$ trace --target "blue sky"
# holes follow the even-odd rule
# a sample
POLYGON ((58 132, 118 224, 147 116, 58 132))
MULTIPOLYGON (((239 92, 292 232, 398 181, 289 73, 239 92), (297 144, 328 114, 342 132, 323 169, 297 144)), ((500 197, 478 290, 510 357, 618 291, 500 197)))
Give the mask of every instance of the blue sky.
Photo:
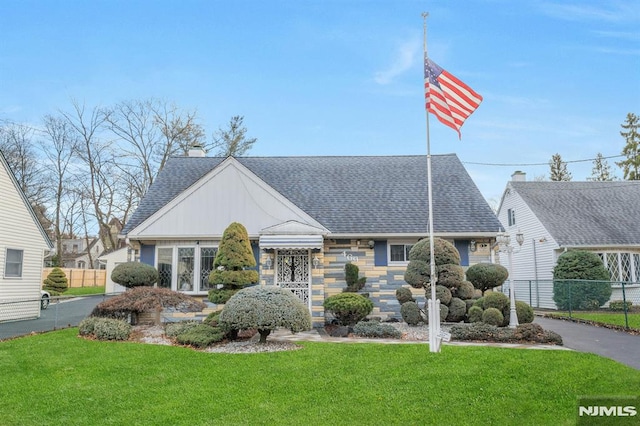
MULTIPOLYGON (((293 1, 141 1, 3 0, 0 4, 0 120, 37 124, 43 115, 70 109, 72 97, 90 106, 112 105, 120 101, 153 97, 175 102, 180 108, 196 110, 209 136, 234 115, 243 115, 251 137, 259 138, 250 155, 398 155, 427 153, 423 84, 423 11, 428 11, 428 56, 484 96, 484 101, 463 127, 461 142, 454 131, 430 117, 431 154, 456 153, 486 198, 497 202, 513 170, 525 171, 529 179, 549 173, 548 160, 558 152, 566 162, 593 158, 600 152, 605 156, 619 155, 624 145, 619 129, 629 111, 640 115, 640 1, 594 1, 480 0, 458 1, 293 1)), ((568 163, 574 180, 583 180, 591 174, 591 161, 568 163)), ((619 178, 623 173, 609 160, 619 178)))

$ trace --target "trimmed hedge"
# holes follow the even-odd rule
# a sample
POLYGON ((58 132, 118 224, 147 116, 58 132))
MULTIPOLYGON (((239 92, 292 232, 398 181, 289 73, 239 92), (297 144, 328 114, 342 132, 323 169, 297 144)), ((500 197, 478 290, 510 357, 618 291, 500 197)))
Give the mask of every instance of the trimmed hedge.
POLYGON ((482 315, 482 322, 487 324, 492 325, 497 327, 502 325, 504 321, 504 317, 502 313, 499 309, 492 307, 488 307, 490 308, 485 309, 482 315))
POLYGON ((399 339, 402 337, 402 333, 394 327, 388 324, 384 324, 377 321, 360 321, 353 328, 353 333, 358 336, 362 337, 379 338, 394 338, 399 339))
POLYGON ((353 326, 370 314, 374 307, 373 302, 366 297, 356 293, 342 293, 328 297, 324 302, 324 308, 335 316, 340 325, 347 326, 353 326))
POLYGON ((92 336, 99 340, 127 340, 131 333, 131 325, 125 321, 111 318, 89 317, 79 323, 79 334, 83 336, 92 336))
POLYGON ((424 321, 419 308, 415 301, 409 301, 402 304, 400 309, 401 315, 403 319, 406 323, 410 325, 415 326, 424 321))
POLYGON ((116 266, 112 272, 111 277, 112 281, 127 288, 131 288, 141 286, 152 286, 157 282, 159 277, 158 272, 155 267, 139 262, 126 262, 116 266))
POLYGON ((498 286, 504 283, 508 276, 508 270, 502 265, 491 263, 479 263, 469 267, 466 272, 467 280, 471 282, 475 288, 480 290, 483 292, 498 286))

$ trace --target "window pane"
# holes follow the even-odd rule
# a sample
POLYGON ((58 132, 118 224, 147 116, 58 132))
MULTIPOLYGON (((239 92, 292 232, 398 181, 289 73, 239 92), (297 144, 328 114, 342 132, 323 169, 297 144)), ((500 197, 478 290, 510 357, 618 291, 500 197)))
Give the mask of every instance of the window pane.
POLYGON ((6 253, 5 274, 6 277, 22 277, 22 267, 23 251, 21 250, 7 249, 6 253))
POLYGON ((606 253, 607 267, 610 273, 610 281, 620 281, 620 271, 618 263, 618 253, 606 253))
POLYGON ((185 291, 193 291, 194 266, 194 256, 195 248, 178 248, 178 290, 185 291))
POLYGON ((391 245, 390 248, 390 261, 394 262, 395 261, 405 261, 405 256, 404 258, 405 250, 405 246, 403 245, 391 245))
POLYGON ((216 248, 207 247, 203 247, 200 251, 200 290, 209 290, 214 287, 209 284, 209 276, 214 267, 214 260, 217 252, 216 248))
POLYGON ((640 254, 633 254, 634 267, 633 269, 635 273, 634 278, 634 282, 638 283, 639 281, 640 283, 640 254))
POLYGON ((622 281, 629 282, 631 281, 631 262, 630 253, 620 253, 621 279, 622 281))
POLYGON ((408 262, 409 257, 409 253, 413 245, 405 245, 405 260, 407 260, 408 262))
POLYGON ((158 287, 167 288, 171 288, 172 274, 172 266, 173 248, 158 248, 158 270, 159 274, 158 287))

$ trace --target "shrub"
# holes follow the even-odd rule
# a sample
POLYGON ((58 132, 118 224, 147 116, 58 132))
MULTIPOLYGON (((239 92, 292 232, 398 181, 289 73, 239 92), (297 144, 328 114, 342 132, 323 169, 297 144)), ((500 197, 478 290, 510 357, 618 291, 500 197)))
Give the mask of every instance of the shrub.
POLYGON ((112 272, 111 277, 112 281, 127 288, 131 288, 141 286, 153 286, 158 280, 158 271, 152 266, 139 262, 126 262, 116 266, 112 272))
POLYGON ((430 281, 430 266, 427 262, 420 260, 414 260, 410 261, 405 272, 404 278, 406 282, 414 288, 426 288, 430 281))
MULTIPOLYGON (((449 289, 445 287, 440 285, 436 285, 436 299, 440 300, 442 305, 449 305, 451 301, 452 297, 452 293, 449 289)), ((430 291, 426 291, 427 300, 431 298, 431 293, 430 291)))
MULTIPOLYGON (((449 308, 448 306, 441 303, 440 306, 440 322, 445 322, 449 313, 449 308)), ((424 322, 428 324, 428 308, 426 302, 425 304, 425 308, 424 310, 427 315, 424 319, 424 322)))
POLYGON ((475 288, 480 290, 483 292, 489 289, 499 286, 504 283, 508 276, 508 270, 502 265, 491 263, 479 263, 469 267, 466 272, 467 280, 471 282, 475 288))
POLYGON ((401 287, 396 290, 396 298, 399 302, 401 305, 405 303, 410 301, 415 302, 415 300, 411 291, 411 290, 405 287, 401 287))
POLYGON ((502 313, 499 309, 492 307, 488 307, 490 308, 485 309, 482 315, 482 322, 492 325, 497 327, 503 325, 504 317, 502 313))
POLYGON ((473 306, 469 309, 468 314, 468 321, 471 323, 481 322, 482 320, 483 309, 477 306, 473 306))
POLYGON ((402 333, 394 327, 388 324, 384 324, 377 321, 360 321, 353 328, 353 332, 356 336, 375 338, 394 338, 398 339, 402 337, 402 333))
POLYGON ((481 298, 476 299, 473 306, 476 306, 482 308, 480 309, 484 309, 484 297, 479 297, 481 298))
POLYGON ((563 253, 559 258, 553 272, 554 283, 553 294, 554 301, 560 310, 583 309, 595 309, 605 304, 611 296, 612 290, 608 272, 599 256, 592 252, 576 250, 563 253))
POLYGON ((510 302, 508 297, 504 294, 500 292, 490 291, 484 294, 483 301, 483 307, 486 311, 487 308, 496 308, 503 313, 508 311, 510 302))
POLYGON ((215 269, 210 273, 209 279, 209 283, 213 285, 223 285, 223 289, 240 289, 250 284, 257 283, 259 276, 257 270, 246 269, 256 267, 256 261, 254 257, 250 242, 246 228, 241 223, 233 222, 224 231, 214 262, 215 269))
POLYGON ((208 292, 208 300, 212 303, 219 304, 223 304, 227 302, 235 293, 237 293, 238 289, 227 289, 221 288, 223 289, 213 289, 208 292))
MULTIPOLYGON (((219 317, 219 324, 226 330, 240 330, 254 328, 260 333, 260 342, 264 343, 272 330, 281 327, 287 328, 294 332, 307 330, 311 328, 311 319, 308 308, 303 304, 301 300, 290 291, 276 286, 267 286, 261 287, 257 286, 242 289, 229 299, 219 317)), ((354 293, 342 293, 338 296, 351 296, 364 297, 354 293)))
POLYGON ((373 311, 373 304, 371 300, 361 295, 353 293, 343 293, 328 297, 324 302, 324 308, 333 314, 341 325, 348 326, 352 326, 363 319, 373 311))
POLYGON ((528 323, 517 326, 513 333, 513 338, 517 340, 540 343, 547 343, 561 345, 563 344, 562 337, 553 331, 545 330, 539 325, 534 323, 528 323))
POLYGON ((401 310, 400 308, 401 315, 404 321, 408 324, 414 326, 419 324, 423 319, 419 307, 415 301, 408 301, 401 305, 401 310))
MULTIPOLYGON (((453 244, 440 238, 434 238, 435 264, 438 266, 448 264, 460 265, 460 256, 458 251, 453 244)), ((409 253, 409 261, 419 260, 425 262, 428 266, 430 263, 430 242, 429 237, 421 240, 412 247, 409 253)))
POLYGON ((452 322, 459 322, 464 320, 466 315, 466 303, 462 300, 453 296, 449 305, 449 311, 445 321, 452 322))
POLYGON ((464 281, 464 269, 460 265, 454 264, 446 264, 444 265, 438 266, 437 270, 438 272, 438 280, 437 284, 444 286, 451 289, 452 288, 457 287, 460 283, 464 281))
POLYGON ((176 341, 181 344, 202 348, 209 346, 214 343, 223 340, 225 333, 219 328, 200 323, 190 327, 176 336, 176 341))
POLYGON ((222 311, 223 310, 216 310, 218 311, 211 312, 202 322, 211 326, 217 326, 219 321, 219 317, 222 311))
POLYGON ((515 343, 524 341, 535 343, 545 343, 562 345, 562 338, 556 333, 544 330, 537 324, 526 324, 519 326, 515 329, 503 328, 499 328, 495 326, 483 323, 474 323, 470 325, 456 325, 452 326, 450 331, 453 339, 462 341, 467 340, 477 341, 508 342, 515 343))
POLYGON ((519 324, 532 323, 534 319, 534 312, 532 307, 525 302, 520 301, 516 301, 516 310, 519 324))
POLYGON ((627 311, 631 310, 632 306, 632 301, 615 300, 611 301, 609 305, 609 309, 613 311, 622 311, 626 310, 627 311))
POLYGON ((468 300, 473 298, 474 294, 474 289, 473 285, 468 281, 462 281, 457 285, 452 293, 452 295, 459 298, 463 300, 468 300))
POLYGON ((57 267, 54 267, 43 282, 43 288, 48 291, 52 292, 53 294, 57 294, 65 292, 68 288, 68 281, 64 271, 57 267))
POLYGON ((494 340, 498 335, 498 330, 497 326, 488 324, 483 322, 476 322, 470 325, 453 325, 450 330, 452 337, 451 339, 464 341, 473 340, 494 340))
POLYGON ((167 308, 171 308, 176 309, 182 312, 199 312, 206 308, 205 304, 196 300, 190 296, 164 288, 142 287, 135 287, 123 293, 98 304, 92 311, 91 316, 106 317, 121 319, 127 318, 131 314, 135 314, 167 308))
POLYGON ((179 335, 184 333, 201 324, 195 321, 180 321, 166 324, 165 329, 165 335, 168 337, 175 338, 179 335))
POLYGON ((359 277, 359 268, 357 265, 347 262, 345 265, 345 279, 347 284, 347 288, 343 291, 348 292, 357 292, 365 286, 366 281, 366 277, 359 277))
POLYGON ((89 317, 79 323, 79 334, 83 336, 92 336, 99 340, 126 340, 129 338, 131 331, 131 326, 123 320, 109 318, 89 317))

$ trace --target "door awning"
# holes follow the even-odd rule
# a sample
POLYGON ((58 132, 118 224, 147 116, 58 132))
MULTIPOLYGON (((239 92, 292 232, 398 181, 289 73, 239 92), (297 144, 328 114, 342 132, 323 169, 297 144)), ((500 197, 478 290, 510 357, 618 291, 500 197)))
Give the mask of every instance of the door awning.
POLYGON ((323 245, 323 235, 262 235, 259 239, 259 245, 261 249, 322 249, 323 245))

